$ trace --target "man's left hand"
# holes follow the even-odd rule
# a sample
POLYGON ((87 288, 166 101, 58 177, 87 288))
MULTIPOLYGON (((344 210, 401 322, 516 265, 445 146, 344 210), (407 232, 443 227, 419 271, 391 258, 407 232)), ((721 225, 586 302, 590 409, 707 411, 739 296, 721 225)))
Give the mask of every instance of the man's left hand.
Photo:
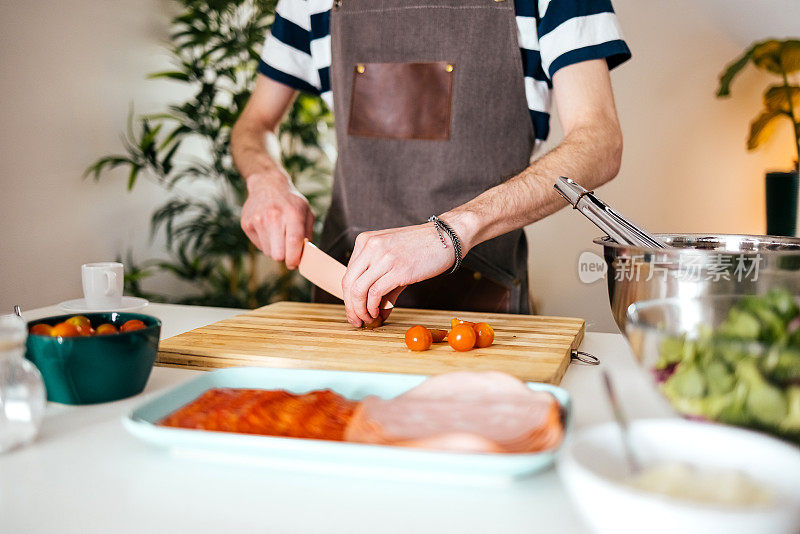
POLYGON ((383 298, 397 289, 413 283, 431 278, 444 272, 454 264, 453 244, 445 237, 447 248, 443 247, 440 237, 432 223, 363 233, 357 237, 343 282, 344 300, 348 322, 359 328, 363 323, 370 323, 380 315, 380 306, 383 298))

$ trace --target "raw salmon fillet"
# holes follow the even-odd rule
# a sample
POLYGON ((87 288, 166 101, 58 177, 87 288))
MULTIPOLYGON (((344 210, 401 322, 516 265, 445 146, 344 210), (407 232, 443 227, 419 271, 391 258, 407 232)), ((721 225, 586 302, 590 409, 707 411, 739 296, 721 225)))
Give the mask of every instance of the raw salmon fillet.
POLYGON ((391 400, 386 400, 376 397, 367 397, 358 405, 345 431, 345 440, 373 444, 385 444, 461 452, 510 453, 536 452, 552 448, 559 444, 563 436, 560 408, 555 398, 550 393, 533 391, 520 381, 506 374, 497 372, 454 372, 433 377, 409 391, 391 400))
POLYGON ((205 392, 195 400, 164 418, 159 424, 163 426, 205 430, 315 439, 342 440, 345 427, 353 413, 356 403, 330 390, 318 390, 303 394, 295 394, 282 390, 271 390, 216 388, 205 392))

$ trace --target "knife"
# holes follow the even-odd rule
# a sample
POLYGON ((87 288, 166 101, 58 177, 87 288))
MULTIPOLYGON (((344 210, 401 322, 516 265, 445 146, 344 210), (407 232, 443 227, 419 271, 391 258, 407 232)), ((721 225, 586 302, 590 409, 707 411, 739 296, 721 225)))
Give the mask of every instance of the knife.
MULTIPOLYGON (((346 272, 346 266, 321 250, 305 238, 301 259, 298 267, 299 273, 313 284, 344 301, 342 282, 346 272)), ((387 294, 379 307, 383 310, 390 310, 394 307, 393 303, 403 288, 398 288, 387 294)))

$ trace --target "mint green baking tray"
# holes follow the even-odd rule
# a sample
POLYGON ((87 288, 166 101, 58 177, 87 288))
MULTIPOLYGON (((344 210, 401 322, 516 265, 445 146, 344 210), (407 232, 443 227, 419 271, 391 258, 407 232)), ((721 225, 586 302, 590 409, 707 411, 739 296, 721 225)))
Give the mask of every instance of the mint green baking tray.
MULTIPOLYGON (((428 377, 417 375, 320 370, 261 368, 230 368, 206 373, 188 382, 171 389, 135 409, 123 419, 123 424, 130 433, 151 445, 179 454, 207 460, 232 461, 275 468, 321 473, 412 478, 444 483, 508 483, 545 469, 552 464, 558 449, 532 454, 482 454, 435 451, 391 446, 265 436, 160 427, 157 422, 212 388, 241 388, 284 389, 296 393, 328 388, 350 399, 359 400, 368 395, 392 398, 421 383, 428 377)), ((568 393, 561 388, 547 384, 527 383, 532 390, 551 392, 560 404, 566 433, 571 431, 571 401, 568 393)))

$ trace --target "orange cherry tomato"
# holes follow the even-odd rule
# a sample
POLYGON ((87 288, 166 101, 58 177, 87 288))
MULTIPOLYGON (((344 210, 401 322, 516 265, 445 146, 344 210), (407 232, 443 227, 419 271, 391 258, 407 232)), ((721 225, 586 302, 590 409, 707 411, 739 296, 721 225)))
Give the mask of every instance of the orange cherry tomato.
POLYGON ((126 322, 120 327, 120 332, 126 332, 133 331, 146 328, 146 325, 140 320, 133 319, 126 322))
POLYGON ((432 336, 432 343, 439 343, 444 341, 447 335, 447 330, 439 329, 429 329, 432 336))
POLYGON ((114 325, 109 323, 105 323, 98 326, 96 330, 96 335, 110 335, 119 333, 118 329, 114 325))
POLYGON ((53 327, 47 324, 40 323, 32 326, 30 330, 30 334, 32 335, 47 336, 51 336, 51 332, 53 327))
POLYGON ((447 336, 448 343, 455 351, 467 351, 472 349, 475 345, 477 336, 472 326, 465 324, 459 324, 451 329, 447 336))
POLYGON ((51 337, 74 337, 81 336, 76 326, 73 324, 65 322, 61 322, 54 326, 51 330, 51 337))
POLYGON ((475 347, 480 348, 484 348, 492 345, 494 338, 494 331, 491 325, 490 324, 483 322, 475 324, 474 328, 476 335, 475 347))
POLYGON ((467 325, 472 327, 475 323, 467 321, 464 321, 457 318, 453 318, 451 321, 451 327, 454 327, 460 325, 467 325))
POLYGON ((64 322, 70 323, 76 325, 74 326, 89 325, 91 321, 85 316, 81 315, 77 315, 71 317, 64 322))
POLYGON ((71 317, 64 322, 74 325, 77 329, 80 334, 84 336, 90 335, 92 329, 90 320, 86 317, 81 315, 71 317))
POLYGON ((430 348, 432 341, 432 336, 430 331, 422 325, 417 325, 408 329, 405 335, 405 342, 408 348, 413 351, 424 351, 430 348))
POLYGON ((371 322, 369 323, 363 323, 361 327, 361 328, 371 330, 373 330, 383 325, 384 320, 383 317, 379 316, 371 322))

